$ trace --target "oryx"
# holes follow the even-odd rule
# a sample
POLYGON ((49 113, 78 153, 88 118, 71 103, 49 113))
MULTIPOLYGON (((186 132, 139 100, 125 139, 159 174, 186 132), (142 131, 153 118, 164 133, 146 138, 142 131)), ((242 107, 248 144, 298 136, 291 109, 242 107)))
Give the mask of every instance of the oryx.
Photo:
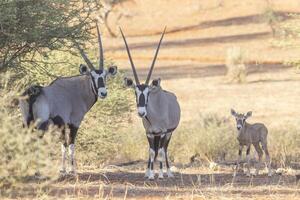
POLYGON ((106 78, 110 75, 115 75, 117 72, 117 66, 110 66, 107 71, 104 68, 104 60, 102 42, 98 26, 96 23, 98 37, 99 51, 99 69, 96 69, 86 55, 81 47, 76 42, 75 44, 90 70, 83 64, 80 65, 80 71, 81 75, 69 77, 64 77, 56 79, 49 85, 44 87, 38 86, 33 86, 25 91, 19 101, 19 104, 25 126, 29 126, 33 122, 37 124, 36 128, 43 131, 47 130, 49 125, 53 124, 61 128, 63 141, 61 146, 62 156, 62 164, 60 172, 63 174, 66 173, 65 158, 66 160, 66 148, 69 147, 70 162, 71 168, 70 173, 75 173, 75 140, 78 129, 85 115, 97 101, 98 97, 103 98, 107 97, 106 78), (69 131, 65 131, 66 127, 69 131))
POLYGON ((265 153, 265 157, 266 163, 268 170, 268 176, 272 175, 271 169, 269 151, 268 153, 267 139, 268 131, 265 125, 261 123, 250 124, 246 122, 246 119, 253 115, 252 114, 251 110, 245 114, 241 114, 236 112, 235 110, 231 109, 231 113, 235 118, 236 120, 237 134, 238 132, 237 139, 239 143, 239 153, 238 151, 239 156, 237 162, 237 166, 235 171, 234 172, 234 176, 236 176, 236 174, 239 168, 239 163, 241 159, 243 146, 247 146, 246 154, 247 158, 247 176, 250 176, 250 148, 252 143, 257 153, 259 158, 259 162, 256 167, 255 175, 258 175, 261 162, 263 154, 263 150, 265 153))
POLYGON ((150 148, 149 149, 149 155, 148 164, 145 176, 150 179, 154 179, 153 165, 157 156, 160 163, 160 167, 159 178, 163 178, 163 162, 165 159, 168 177, 173 177, 168 161, 167 149, 171 138, 172 133, 178 126, 180 119, 180 108, 176 97, 173 93, 163 90, 160 85, 160 79, 153 80, 151 86, 149 83, 151 76, 159 50, 165 31, 163 33, 160 40, 149 72, 146 80, 144 84, 139 82, 138 76, 134 65, 126 39, 121 29, 120 29, 126 48, 131 65, 135 81, 135 85, 132 79, 125 78, 125 82, 126 86, 134 88, 135 92, 138 111, 138 115, 142 118, 143 125, 145 129, 150 148))

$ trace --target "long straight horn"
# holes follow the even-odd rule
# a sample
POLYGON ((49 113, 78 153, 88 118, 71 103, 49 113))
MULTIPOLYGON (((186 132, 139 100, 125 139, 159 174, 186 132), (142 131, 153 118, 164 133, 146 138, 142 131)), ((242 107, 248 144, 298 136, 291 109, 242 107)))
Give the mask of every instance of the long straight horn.
POLYGON ((103 70, 104 66, 104 62, 103 49, 102 42, 99 29, 98 24, 96 21, 97 33, 98 37, 99 51, 99 70, 103 70))
POLYGON ((138 85, 140 84, 136 70, 132 59, 128 45, 125 37, 123 33, 121 28, 120 27, 120 31, 122 35, 126 48, 127 52, 131 65, 133 72, 134 77, 137 85, 138 85))
POLYGON ((93 65, 87 57, 83 50, 83 48, 82 50, 78 43, 74 41, 75 44, 81 55, 87 64, 88 66, 91 70, 95 70, 94 66, 93 65))
POLYGON ((152 73, 155 63, 155 62, 157 58, 158 53, 160 48, 161 43, 165 33, 166 29, 166 26, 165 28, 160 39, 155 55, 153 59, 151 67, 146 80, 145 84, 148 85, 151 77, 152 73))

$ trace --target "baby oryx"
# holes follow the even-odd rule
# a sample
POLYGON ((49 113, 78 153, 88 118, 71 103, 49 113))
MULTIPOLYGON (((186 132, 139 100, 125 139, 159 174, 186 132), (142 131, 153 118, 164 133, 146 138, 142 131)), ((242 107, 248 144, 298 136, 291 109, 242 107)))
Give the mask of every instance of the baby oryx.
POLYGON ((66 148, 69 147, 70 162, 71 168, 70 173, 75 175, 75 140, 78 129, 85 115, 97 101, 98 97, 103 98, 107 97, 106 78, 117 73, 117 66, 110 66, 107 71, 104 68, 104 61, 102 43, 98 25, 96 24, 97 28, 99 49, 99 69, 95 69, 95 68, 84 52, 76 42, 76 45, 90 70, 83 64, 80 65, 80 71, 81 75, 77 76, 58 78, 49 85, 44 87, 38 86, 32 86, 23 93, 23 98, 20 98, 19 104, 25 126, 28 126, 33 123, 36 123, 37 127, 36 128, 43 131, 47 130, 50 124, 53 124, 61 128, 63 141, 61 146, 62 156, 62 164, 60 172, 62 174, 66 174, 66 168, 65 164, 66 156, 66 148), (69 131, 65 131, 67 127, 69 131))
POLYGON ((160 85, 160 79, 153 80, 151 86, 149 83, 151 76, 159 50, 165 31, 163 33, 160 40, 149 72, 145 83, 140 84, 134 64, 132 60, 129 48, 122 30, 120 29, 126 48, 131 65, 135 81, 135 85, 132 79, 125 78, 125 83, 127 87, 135 88, 136 101, 138 110, 138 114, 141 118, 145 129, 150 148, 149 149, 149 156, 147 169, 145 175, 147 177, 151 180, 153 180, 155 175, 153 169, 154 161, 157 159, 160 163, 159 178, 163 178, 163 161, 166 161, 167 173, 168 177, 173 177, 168 161, 167 149, 173 132, 178 126, 180 119, 180 108, 175 95, 162 89, 160 85))
POLYGON ((235 110, 231 109, 231 114, 235 117, 236 121, 238 134, 237 139, 239 143, 239 153, 238 151, 239 156, 237 162, 237 166, 235 172, 234 170, 234 175, 235 177, 238 170, 242 154, 242 151, 244 144, 247 148, 246 152, 247 166, 247 171, 246 175, 250 177, 250 148, 252 143, 255 149, 258 154, 259 159, 259 163, 256 166, 255 176, 256 175, 258 175, 262 157, 263 155, 263 150, 265 153, 265 157, 266 163, 268 170, 268 176, 272 175, 270 162, 270 158, 267 145, 267 137, 268 131, 265 125, 261 123, 250 124, 246 122, 246 119, 252 116, 252 112, 250 111, 245 114, 240 114, 235 111, 235 110))

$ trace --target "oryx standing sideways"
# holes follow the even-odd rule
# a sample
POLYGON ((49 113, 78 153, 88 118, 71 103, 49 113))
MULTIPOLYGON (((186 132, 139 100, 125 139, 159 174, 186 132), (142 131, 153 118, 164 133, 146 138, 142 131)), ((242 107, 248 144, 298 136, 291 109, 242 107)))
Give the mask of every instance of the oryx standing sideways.
POLYGON ((270 162, 270 158, 268 150, 267 141, 267 137, 268 131, 265 125, 261 123, 250 124, 246 122, 246 119, 253 115, 251 111, 247 112, 247 114, 240 114, 235 111, 236 110, 231 109, 231 114, 235 117, 237 125, 237 129, 238 133, 237 139, 239 143, 239 153, 238 151, 239 156, 237 162, 237 166, 235 171, 234 172, 234 176, 236 176, 236 174, 239 168, 239 163, 241 159, 243 146, 247 146, 246 154, 247 158, 247 171, 246 175, 250 177, 250 148, 252 143, 257 153, 259 158, 259 162, 256 167, 256 170, 254 175, 258 175, 261 162, 264 150, 266 158, 266 163, 268 170, 268 176, 272 175, 270 162))
POLYGON ((148 164, 145 176, 150 179, 154 179, 153 165, 156 158, 160 161, 160 167, 159 178, 163 178, 163 161, 166 161, 167 173, 168 177, 173 177, 168 161, 167 149, 173 132, 178 126, 180 119, 180 108, 176 97, 173 93, 163 90, 160 85, 160 79, 153 80, 151 86, 149 83, 154 66, 165 31, 163 33, 159 43, 149 72, 145 84, 140 84, 138 77, 130 52, 126 39, 121 29, 120 29, 126 48, 135 80, 135 85, 132 79, 125 78, 125 83, 128 87, 132 87, 135 91, 138 114, 141 118, 145 129, 150 148, 149 149, 149 155, 148 164))
POLYGON ((19 103, 24 122, 24 125, 28 126, 32 123, 37 123, 37 129, 46 131, 51 123, 62 129, 62 134, 63 142, 61 146, 62 154, 62 164, 60 172, 65 175, 66 169, 65 163, 66 157, 66 148, 69 147, 70 162, 71 168, 70 173, 76 173, 75 168, 75 140, 78 129, 85 115, 97 101, 98 97, 103 98, 107 97, 106 81, 107 75, 115 75, 117 72, 117 66, 110 66, 107 71, 104 68, 104 61, 102 43, 98 26, 96 23, 98 36, 99 50, 99 70, 96 69, 76 42, 76 45, 90 70, 84 65, 80 64, 80 71, 81 75, 69 77, 58 78, 49 85, 45 87, 37 86, 32 86, 23 93, 23 98, 20 99, 19 103), (67 127, 70 131, 65 131, 67 127))

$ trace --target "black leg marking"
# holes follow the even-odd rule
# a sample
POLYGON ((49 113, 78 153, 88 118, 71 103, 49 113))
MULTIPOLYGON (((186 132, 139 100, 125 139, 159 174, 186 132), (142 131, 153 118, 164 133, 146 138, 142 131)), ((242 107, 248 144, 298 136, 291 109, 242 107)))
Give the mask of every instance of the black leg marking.
POLYGON ((168 170, 170 167, 168 159, 168 151, 167 153, 169 143, 171 139, 172 134, 171 132, 171 136, 167 139, 166 135, 165 137, 164 144, 165 154, 166 166, 168 170))
POLYGON ((150 167, 151 160, 149 155, 149 157, 147 167, 148 170, 150 167))
POLYGON ((63 142, 66 147, 67 145, 67 138, 65 134, 65 124, 63 119, 61 118, 63 117, 61 117, 57 115, 57 117, 56 115, 53 119, 52 117, 51 119, 56 126, 61 129, 61 136, 60 138, 63 142))
POLYGON ((154 139, 154 149, 155 153, 154 162, 156 159, 158 154, 158 150, 160 145, 160 136, 155 136, 154 139))
POLYGON ((68 124, 70 131, 69 139, 68 143, 70 144, 74 144, 75 143, 76 135, 77 137, 78 128, 79 127, 77 127, 72 124, 68 124))
POLYGON ((61 117, 57 115, 57 117, 56 115, 53 119, 52 117, 52 120, 54 124, 55 125, 59 127, 60 128, 62 128, 65 124, 63 119, 61 118, 63 117, 61 117))
POLYGON ((250 153, 250 146, 249 146, 246 151, 246 152, 247 157, 250 153))
POLYGON ((154 162, 151 162, 150 165, 150 169, 153 170, 154 168, 154 162))
POLYGON ((242 150, 240 148, 238 154, 240 157, 242 154, 242 150))
POLYGON ((38 129, 44 131, 46 131, 48 127, 49 122, 48 121, 48 120, 44 122, 39 125, 38 129))

